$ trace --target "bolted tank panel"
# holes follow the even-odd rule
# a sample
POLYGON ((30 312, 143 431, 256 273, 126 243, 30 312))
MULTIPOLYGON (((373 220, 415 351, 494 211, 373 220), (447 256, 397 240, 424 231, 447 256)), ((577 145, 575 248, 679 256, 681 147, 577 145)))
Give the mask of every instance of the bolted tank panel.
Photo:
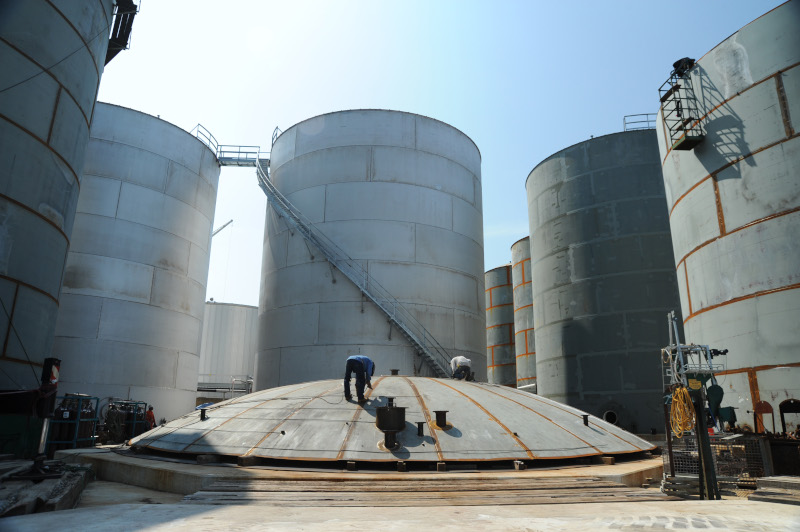
POLYGON ((60 390, 104 397, 130 398, 154 404, 157 416, 172 419, 194 408, 211 231, 220 168, 214 153, 189 133, 163 120, 126 108, 98 102, 90 136, 72 243, 67 259, 54 350, 62 360, 60 390))
POLYGON ((541 395, 617 421, 621 426, 635 432, 663 426, 660 349, 668 343, 667 312, 680 306, 655 131, 646 130, 612 134, 576 144, 551 156, 532 170, 526 182, 531 233, 536 235, 531 246, 534 312, 536 332, 538 391, 541 395))
MULTIPOLYGON (((204 387, 208 389, 229 386, 233 378, 244 380, 253 379, 258 335, 258 308, 253 306, 212 302, 205 303, 205 307, 198 374, 198 388, 204 387)), ((208 392, 198 391, 198 397, 211 397, 208 392)), ((230 393, 224 397, 230 398, 230 393)))
MULTIPOLYGON (((485 379, 485 326, 480 154, 473 142, 461 132, 442 122, 413 114, 381 110, 355 110, 317 116, 289 128, 276 139, 271 154, 270 172, 274 184, 296 207, 408 309, 454 357, 457 353, 471 359, 477 379, 485 379)), ((406 339, 368 299, 297 232, 287 230, 287 226, 268 206, 265 233, 259 313, 259 349, 256 385, 261 389, 313 379, 339 377, 343 372, 346 357, 356 354, 369 355, 376 363, 378 373, 394 368, 407 375, 431 373, 406 339)))
MULTIPOLYGON (((721 360, 727 363, 726 375, 720 379, 725 392, 722 406, 736 406, 739 423, 755 423, 750 413, 759 401, 770 403, 780 432, 780 404, 791 398, 800 399, 800 268, 800 247, 796 244, 800 225, 800 45, 800 2, 795 0, 782 5, 743 27, 701 58, 689 72, 694 88, 704 140, 691 151, 673 151, 663 133, 663 118, 660 112, 658 130, 686 341, 730 350, 721 360)), ((764 416, 768 430, 773 430, 769 414, 764 416)))
POLYGON ((112 0, 88 0, 75 7, 71 2, 3 1, 0 9, 0 205, 0 389, 34 388, 39 385, 40 365, 51 353, 65 259, 71 236, 90 126, 108 43, 108 26, 112 18, 112 0), (29 362, 36 366, 32 372, 29 362))
POLYGON ((513 292, 511 265, 506 265, 491 270, 485 273, 485 288, 487 360, 487 376, 489 384, 499 384, 507 386, 516 387, 516 372, 515 349, 513 292))
MULTIPOLYGON (((526 237, 513 244, 511 248, 512 266, 513 301, 515 344, 516 374, 516 387, 533 386, 537 385, 535 337, 534 326, 533 299, 531 270, 530 237, 526 237)), ((527 388, 535 392, 537 388, 527 388)))

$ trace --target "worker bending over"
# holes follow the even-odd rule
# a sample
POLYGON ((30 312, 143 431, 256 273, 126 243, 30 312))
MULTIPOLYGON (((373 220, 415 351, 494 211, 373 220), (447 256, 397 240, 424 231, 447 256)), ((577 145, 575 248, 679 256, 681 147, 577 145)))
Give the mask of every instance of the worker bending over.
POLYGON ((471 360, 463 356, 457 356, 451 359, 451 364, 452 378, 462 380, 471 380, 471 360))
POLYGON ((351 373, 355 373, 355 386, 359 403, 364 403, 366 400, 364 396, 365 385, 372 390, 371 381, 371 376, 374 375, 375 365, 371 359, 362 355, 355 355, 347 358, 344 380, 344 393, 345 397, 348 401, 352 399, 350 388, 350 383, 351 373))

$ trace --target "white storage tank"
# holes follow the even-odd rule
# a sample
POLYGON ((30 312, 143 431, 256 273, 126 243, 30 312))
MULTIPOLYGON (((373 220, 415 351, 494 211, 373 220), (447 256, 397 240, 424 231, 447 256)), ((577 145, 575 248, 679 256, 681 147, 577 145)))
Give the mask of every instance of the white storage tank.
POLYGON ((485 272, 485 287, 487 359, 487 378, 489 383, 515 387, 517 378, 515 352, 514 317, 512 274, 511 265, 505 265, 485 272))
MULTIPOLYGON (((800 247, 800 138, 800 2, 795 0, 785 3, 742 28, 698 60, 687 76, 693 87, 699 113, 690 130, 706 137, 691 150, 674 150, 664 131, 663 113, 659 112, 658 132, 680 294, 686 341, 729 350, 728 356, 713 359, 728 365, 720 380, 725 392, 722 406, 735 406, 739 423, 755 424, 752 413, 757 407, 766 413, 757 428, 781 431, 780 408, 791 399, 800 399, 800 247)), ((796 416, 786 416, 789 431, 797 424, 796 416)))
POLYGON ((0 2, 0 171, 0 343, 0 389, 37 388, 43 360, 51 354, 65 260, 71 236, 88 138, 108 43, 108 27, 112 19, 112 0, 88 0, 81 2, 50 2, 42 0, 0 2))
MULTIPOLYGON (((472 140, 455 128, 434 119, 408 113, 383 110, 353 110, 327 114, 308 119, 282 132, 272 147, 270 168, 273 183, 296 207, 414 315, 450 354, 470 357, 477 379, 486 379, 484 285, 480 153, 472 140)), ((404 375, 429 375, 433 373, 404 336, 388 322, 386 316, 312 246, 268 207, 263 255, 261 296, 259 307, 259 353, 257 361, 257 385, 259 389, 317 379, 341 378, 348 355, 363 354, 375 360, 378 374, 397 368, 404 375)))
POLYGON ((526 182, 530 230, 534 236, 531 247, 538 390, 540 395, 584 410, 633 432, 647 432, 664 427, 660 351, 668 342, 667 313, 680 305, 655 131, 651 129, 610 134, 573 145, 545 159, 530 172, 526 182))
POLYGON ((53 352, 62 360, 60 390, 102 397, 128 398, 155 404, 156 416, 172 419, 194 409, 208 266, 210 239, 220 167, 214 152, 189 133, 156 117, 118 106, 98 103, 91 132, 73 237, 67 260, 53 352))
POLYGON ((531 269, 531 258, 530 237, 526 237, 513 244, 511 248, 512 266, 513 299, 516 367, 516 387, 536 393, 537 388, 536 359, 533 299, 531 269))
POLYGON ((205 306, 198 375, 198 404, 211 400, 225 399, 254 390, 253 384, 258 335, 258 308, 254 306, 208 301, 205 306))

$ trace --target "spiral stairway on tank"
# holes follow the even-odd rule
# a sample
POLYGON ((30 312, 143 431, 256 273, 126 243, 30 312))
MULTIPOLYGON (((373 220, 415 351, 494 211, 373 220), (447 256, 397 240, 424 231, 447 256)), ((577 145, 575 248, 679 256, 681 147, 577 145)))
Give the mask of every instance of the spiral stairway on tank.
POLYGON ((271 181, 269 174, 269 159, 262 157, 258 147, 246 146, 218 146, 217 150, 218 160, 222 166, 250 166, 256 168, 258 183, 276 212, 311 244, 322 252, 326 259, 351 281, 386 315, 389 322, 398 328, 411 343, 419 355, 423 358, 439 377, 447 377, 450 357, 447 351, 415 317, 356 261, 325 235, 286 198, 271 181))

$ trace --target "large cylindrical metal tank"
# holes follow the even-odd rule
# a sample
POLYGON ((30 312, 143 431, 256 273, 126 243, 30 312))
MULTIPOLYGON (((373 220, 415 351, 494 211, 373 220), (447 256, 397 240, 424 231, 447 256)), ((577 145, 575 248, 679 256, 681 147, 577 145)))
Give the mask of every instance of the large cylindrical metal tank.
POLYGON ((538 386, 540 395, 586 410, 635 432, 663 427, 660 349, 668 343, 667 312, 680 307, 656 135, 652 129, 611 134, 576 144, 547 158, 530 172, 526 182, 530 229, 535 236, 531 247, 538 386))
POLYGON ((112 17, 112 0, 88 0, 80 3, 37 0, 11 0, 0 3, 0 165, 0 341, 0 389, 37 388, 43 360, 51 355, 62 277, 74 219, 90 126, 108 43, 108 27, 112 17))
POLYGON ((486 355, 487 359, 487 378, 489 383, 515 387, 517 378, 516 371, 512 274, 510 265, 505 265, 485 272, 486 337, 487 347, 486 355))
MULTIPOLYGON (((686 341, 730 350, 726 356, 714 360, 727 363, 726 375, 720 378, 725 394, 723 405, 738 407, 738 421, 753 424, 752 412, 759 401, 767 401, 773 408, 776 430, 780 430, 780 404, 790 398, 800 399, 800 247, 800 138, 800 1, 785 3, 742 28, 698 60, 689 72, 699 109, 700 129, 706 137, 691 151, 673 151, 663 133, 663 115, 659 113, 659 139, 681 299, 686 341)), ((772 419, 765 415, 768 430, 772 431, 772 419)))
POLYGON ((258 337, 258 307, 209 301, 205 305, 198 375, 198 398, 229 398, 234 394, 241 393, 248 388, 247 381, 254 379, 255 361, 258 337), (227 386, 233 391, 228 392, 212 390, 221 390, 227 386))
POLYGON ((158 417, 174 418, 194 408, 211 234, 220 166, 213 151, 189 133, 163 120, 123 107, 98 103, 92 126, 72 240, 66 264, 54 349, 62 360, 60 391, 85 393, 103 398, 110 396, 152 403, 158 417))
MULTIPOLYGON (((382 110, 352 110, 321 115, 302 122, 282 132, 272 147, 270 168, 274 185, 311 221, 407 308, 450 354, 470 357, 477 379, 486 379, 484 286, 480 154, 473 141, 457 129, 439 121, 410 113, 382 110)), ((406 375, 431 373, 405 337, 387 321, 387 317, 298 232, 290 229, 268 206, 265 233, 259 313, 260 332, 256 385, 260 389, 304 381, 342 376, 347 356, 361 353, 373 358, 380 374, 396 368, 406 375)))
POLYGON ((515 345, 516 371, 516 387, 535 392, 537 381, 533 303, 530 237, 526 237, 513 244, 511 248, 515 345))

